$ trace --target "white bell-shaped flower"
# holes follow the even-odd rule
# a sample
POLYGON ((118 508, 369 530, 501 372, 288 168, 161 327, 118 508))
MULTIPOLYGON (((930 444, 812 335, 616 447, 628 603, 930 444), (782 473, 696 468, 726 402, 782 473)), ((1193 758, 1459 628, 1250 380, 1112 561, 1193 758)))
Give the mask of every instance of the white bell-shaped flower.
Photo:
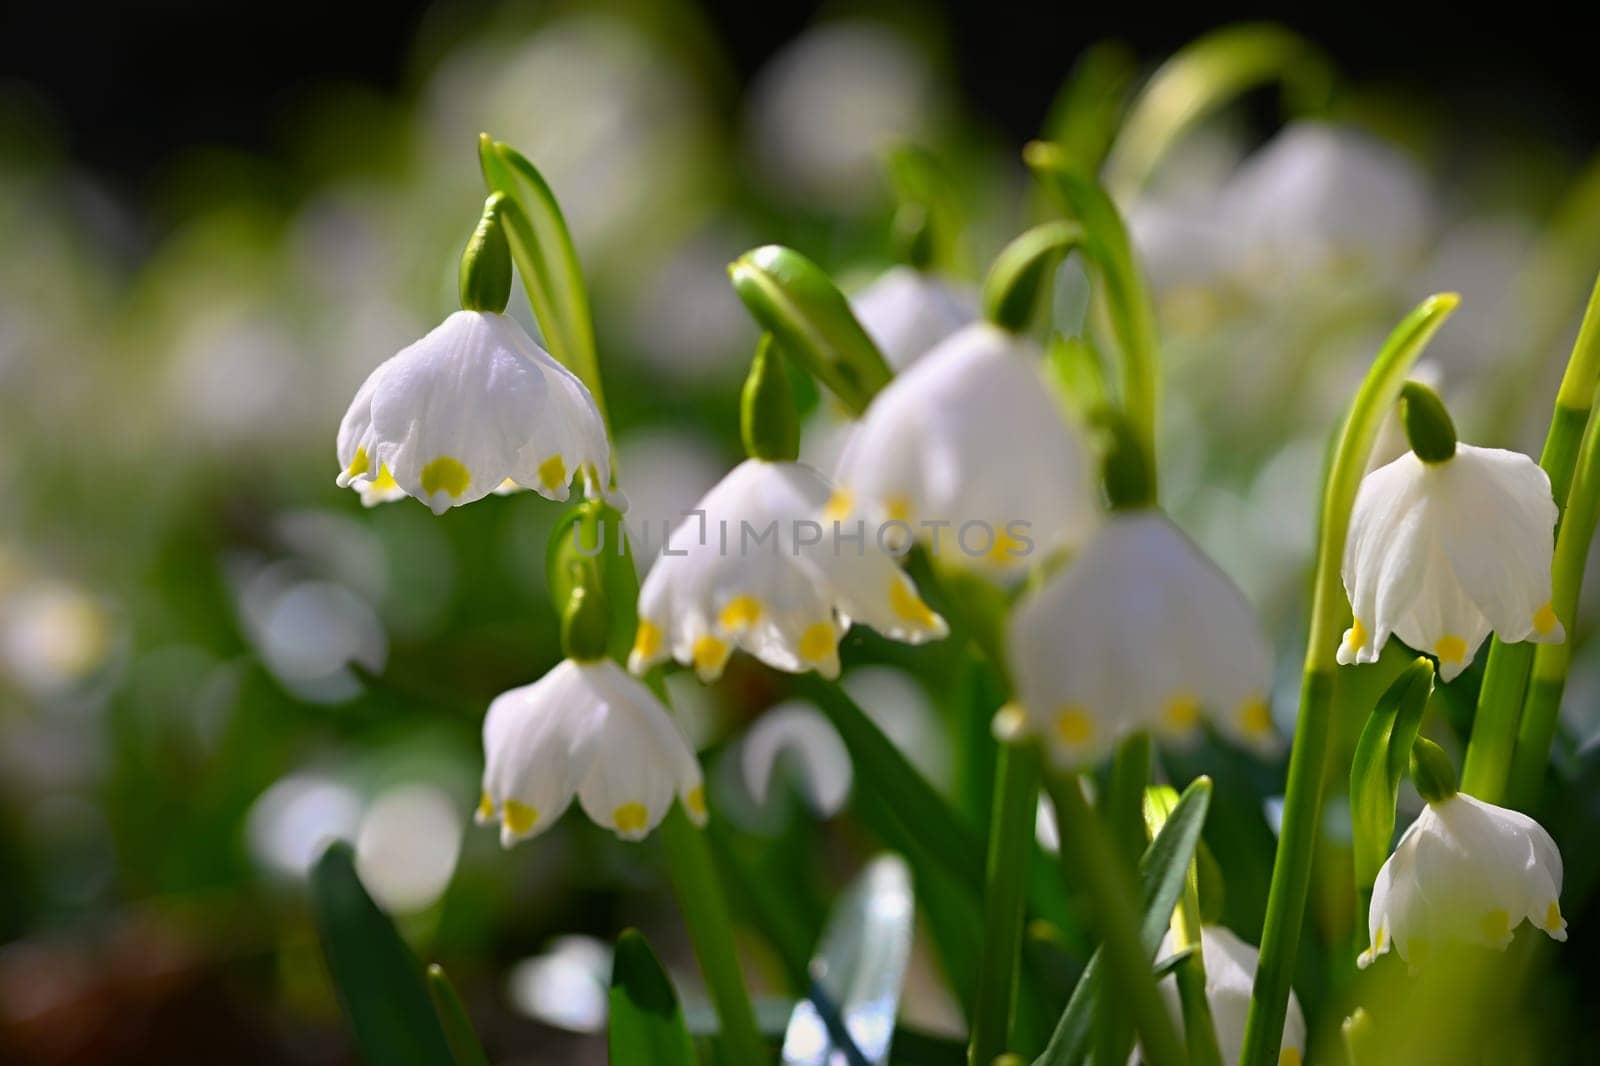
POLYGON ((1551 571, 1557 513, 1548 477, 1529 457, 1515 452, 1457 444, 1453 457, 1429 463, 1412 451, 1365 476, 1357 493, 1344 552, 1342 574, 1354 617, 1336 654, 1339 664, 1376 662, 1391 633, 1416 650, 1437 656, 1442 679, 1447 682, 1462 673, 1491 629, 1504 641, 1561 642, 1565 631, 1551 604, 1551 571))
POLYGON ((906 266, 895 266, 853 296, 849 302, 856 318, 892 368, 898 372, 904 370, 946 338, 979 318, 976 295, 968 289, 959 288, 925 272, 906 266))
POLYGON ((1568 938, 1559 903, 1563 874, 1562 858, 1550 835, 1530 817, 1454 791, 1446 797, 1429 803, 1407 830, 1377 876, 1369 909, 1369 946, 1358 959, 1363 968, 1392 947, 1413 969, 1423 964, 1433 948, 1447 944, 1474 944, 1503 949, 1511 942, 1514 929, 1525 919, 1559 942, 1568 938))
POLYGON ((952 335, 893 380, 873 399, 839 462, 834 479, 838 488, 825 513, 828 519, 897 523, 929 544, 933 554, 1000 575, 1017 572, 1051 548, 1078 540, 1090 525, 1097 509, 1086 449, 1066 420, 1042 374, 1041 354, 1031 341, 988 323, 976 323, 952 335))
POLYGON ((669 657, 695 668, 702 681, 716 680, 736 645, 778 670, 798 672, 814 669, 827 678, 838 676, 837 642, 853 622, 863 622, 890 638, 914 644, 946 635, 947 624, 923 602, 914 585, 868 527, 835 529, 821 514, 830 496, 829 485, 814 471, 800 463, 749 459, 726 475, 678 526, 642 586, 638 604, 639 628, 628 668, 639 674, 669 657))
POLYGON ((609 659, 589 661, 566 659, 535 683, 502 693, 490 706, 483 728, 486 763, 481 801, 476 816, 479 824, 501 823, 501 841, 506 846, 538 834, 554 824, 576 796, 590 819, 626 840, 641 840, 662 820, 676 795, 693 821, 703 825, 706 813, 701 771, 697 759, 671 715, 650 691, 609 659))
POLYGON ((339 485, 355 487, 368 505, 405 494, 425 502, 435 513, 482 498, 510 481, 554 500, 566 500, 572 476, 581 471, 590 492, 604 488, 609 479, 609 445, 601 416, 589 391, 578 378, 543 350, 513 319, 490 311, 457 311, 427 335, 381 364, 358 390, 338 433, 339 485))
MULTIPOLYGON (((1239 1060, 1260 952, 1223 925, 1204 925, 1201 930, 1201 949, 1206 978, 1205 991, 1223 1063, 1233 1065, 1239 1060)), ((1291 988, 1278 1060, 1279 1066, 1299 1066, 1304 1060, 1306 1044, 1306 1026, 1301 1008, 1291 988)), ((1159 984, 1159 989, 1181 1031, 1182 1021, 1181 1005, 1176 978, 1169 975, 1159 984)), ((1176 937, 1170 930, 1157 952, 1157 958, 1165 958, 1176 952, 1176 937)), ((1130 1062, 1137 1063, 1142 1061, 1137 1053, 1130 1062)))
POLYGON ((1206 715, 1229 737, 1262 748, 1274 741, 1268 700, 1272 669, 1271 646, 1247 600, 1231 580, 1158 510, 1114 511, 1072 562, 1014 609, 1010 625, 1011 664, 1017 696, 1030 726, 1045 737, 1057 760, 1067 766, 1094 759, 1129 733, 1148 728, 1172 737, 1189 734, 1206 715))

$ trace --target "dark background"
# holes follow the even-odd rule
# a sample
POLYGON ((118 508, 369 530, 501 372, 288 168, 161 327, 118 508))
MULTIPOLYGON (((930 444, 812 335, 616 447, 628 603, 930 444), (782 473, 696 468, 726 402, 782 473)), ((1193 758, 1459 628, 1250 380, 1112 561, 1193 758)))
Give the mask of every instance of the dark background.
MULTIPOLYGON (((129 3, 32 0, 0 5, 0 82, 21 82, 64 139, 63 149, 119 191, 135 198, 173 152, 202 144, 272 153, 284 113, 309 86, 355 83, 385 94, 406 94, 420 30, 475 17, 489 7, 474 0, 402 0, 373 4, 302 0, 232 3, 173 0, 129 3)), ((1600 137, 1592 41, 1578 24, 1578 4, 1563 13, 1521 3, 1475 14, 1443 8, 1321 3, 1288 10, 1118 3, 974 4, 947 2, 924 5, 940 24, 964 94, 978 113, 1021 142, 1035 130, 1070 60, 1087 43, 1113 36, 1130 44, 1142 59, 1155 60, 1219 23, 1269 17, 1297 29, 1327 49, 1342 72, 1356 82, 1415 91, 1456 113, 1536 125, 1533 131, 1583 157, 1600 137)), ((769 55, 818 14, 853 10, 857 5, 713 0, 704 6, 708 23, 741 80, 749 77, 769 55)))

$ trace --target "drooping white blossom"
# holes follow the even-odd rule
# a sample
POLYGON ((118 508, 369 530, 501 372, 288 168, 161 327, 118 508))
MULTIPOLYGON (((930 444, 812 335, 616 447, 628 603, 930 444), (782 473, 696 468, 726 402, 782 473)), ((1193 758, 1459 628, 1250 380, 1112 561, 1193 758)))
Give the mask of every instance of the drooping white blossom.
POLYGON ((1019 702, 1031 727, 1045 737, 1058 762, 1070 765, 1093 759, 1129 733, 1146 728, 1174 737, 1188 734, 1207 716, 1226 734, 1244 743, 1264 747, 1274 739, 1268 699, 1272 672, 1271 646, 1243 593, 1179 530, 1158 510, 1114 511, 1072 562, 1014 609, 1010 626, 1011 667, 1019 702))
MULTIPOLYGON (((1222 925, 1204 925, 1201 930, 1201 950, 1206 976, 1205 992, 1223 1063, 1232 1065, 1239 1061, 1259 956, 1259 950, 1222 925)), ((1300 1066, 1304 1059, 1306 1044, 1306 1029, 1303 1012, 1291 988, 1278 1060, 1279 1066, 1300 1066)), ((1176 978, 1170 975, 1161 981, 1159 989, 1181 1033, 1182 1013, 1176 978)), ((1176 951, 1176 936, 1169 931, 1157 952, 1157 958, 1167 958, 1176 951)), ((1136 1053, 1131 1063, 1142 1061, 1136 1053)))
POLYGON ((507 484, 529 487, 552 500, 566 500, 572 477, 581 471, 590 492, 604 488, 609 478, 609 445, 601 417, 590 393, 578 378, 545 352, 511 317, 488 312, 458 311, 421 339, 381 364, 359 389, 339 428, 337 451, 341 470, 336 483, 357 489, 368 506, 407 494, 427 504, 436 514, 483 497, 507 484))
POLYGON ((979 316, 976 294, 908 266, 897 266, 886 272, 854 295, 850 301, 852 310, 863 328, 895 371, 903 371, 949 336, 976 321, 979 316))
POLYGON ((637 674, 670 657, 694 667, 703 681, 717 679, 734 647, 742 648, 776 669, 799 673, 814 669, 830 679, 839 673, 837 642, 854 621, 865 623, 889 638, 915 644, 946 635, 947 625, 922 600, 914 585, 868 529, 860 537, 839 536, 822 514, 831 492, 825 480, 804 464, 750 459, 739 465, 711 490, 677 528, 643 584, 639 599, 639 627, 629 666, 637 674))
POLYGON ((1411 451, 1366 476, 1358 489, 1343 557, 1343 581, 1355 616, 1336 653, 1339 664, 1375 662, 1391 633, 1416 650, 1437 656, 1442 680, 1449 682, 1467 666, 1491 629, 1504 641, 1561 642, 1565 629, 1551 606, 1551 570, 1557 512, 1547 475, 1522 453, 1458 444, 1453 458, 1426 463, 1411 451))
POLYGON ((1404 834, 1376 878, 1369 913, 1369 946, 1358 959, 1362 968, 1392 948, 1413 968, 1422 965, 1435 947, 1464 943, 1504 949, 1524 919, 1556 940, 1566 941, 1566 923, 1558 906, 1563 876, 1562 858, 1551 837, 1534 819, 1456 791, 1446 799, 1429 803, 1404 834))
POLYGON ((481 802, 476 815, 479 824, 500 823, 502 843, 507 846, 540 833, 553 825, 576 797, 590 819, 627 840, 640 840, 659 824, 676 796, 692 820, 703 824, 706 813, 701 771, 696 757, 668 711, 647 688, 608 659, 580 662, 567 658, 537 682, 503 693, 492 702, 482 728, 486 761, 481 802))
POLYGON ((873 399, 839 462, 834 478, 837 489, 825 512, 829 519, 903 523, 908 534, 922 538, 936 555, 1000 575, 1017 572, 1049 549, 1081 539, 1097 511, 1086 449, 1066 420, 1042 376, 1040 354, 1033 342, 988 323, 976 323, 952 335, 893 380, 873 399))

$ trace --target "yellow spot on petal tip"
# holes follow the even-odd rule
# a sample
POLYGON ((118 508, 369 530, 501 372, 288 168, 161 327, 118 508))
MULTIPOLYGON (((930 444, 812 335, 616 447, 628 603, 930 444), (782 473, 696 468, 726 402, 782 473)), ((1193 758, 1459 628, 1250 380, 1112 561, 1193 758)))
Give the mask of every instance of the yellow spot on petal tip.
POLYGON ((1163 722, 1167 729, 1176 732, 1186 732, 1192 729, 1198 724, 1200 716, 1200 703, 1192 693, 1180 692, 1173 695, 1168 701, 1163 712, 1163 722))
POLYGON ((690 813, 699 818, 704 818, 707 813, 707 809, 704 790, 703 786, 695 786, 684 796, 684 804, 690 813))
POLYGON ((739 631, 755 624, 760 620, 763 612, 762 603, 754 597, 746 595, 739 595, 730 600, 723 609, 719 617, 719 623, 724 630, 739 631))
POLYGON ((659 654, 662 644, 662 631, 656 624, 646 619, 639 619, 632 653, 648 664, 659 654))
POLYGON ((558 454, 551 456, 541 463, 537 470, 540 483, 546 490, 553 492, 558 491, 566 486, 570 480, 567 473, 563 458, 558 454))
POLYGON ((481 793, 479 803, 477 809, 477 814, 480 821, 489 821, 493 818, 495 809, 493 800, 486 790, 481 793))
POLYGON ((720 670, 729 655, 730 649, 728 644, 715 636, 705 635, 696 640, 692 649, 692 657, 695 668, 703 674, 713 673, 720 670))
POLYGON ((1465 661, 1468 649, 1464 639, 1453 634, 1441 637, 1435 645, 1434 651, 1442 664, 1456 664, 1465 661))
POLYGON ((370 461, 366 447, 359 446, 351 462, 346 468, 345 473, 347 478, 354 478, 367 473, 370 468, 370 461))
POLYGON ((454 500, 465 493, 471 482, 470 472, 459 460, 448 456, 440 456, 425 465, 420 472, 420 483, 424 495, 430 497, 441 491, 454 500))
POLYGON ((911 517, 911 505, 909 500, 906 496, 897 494, 886 499, 885 504, 885 513, 888 520, 900 522, 909 522, 911 517))
POLYGON ((613 812, 613 819, 617 832, 627 834, 642 833, 646 828, 649 818, 648 809, 640 802, 628 802, 618 806, 613 812))
POLYGON ((371 490, 378 493, 391 492, 400 488, 389 467, 386 463, 380 465, 377 477, 373 481, 370 486, 371 490))
POLYGON ((911 583, 900 574, 896 574, 890 584, 889 594, 891 607, 898 618, 922 628, 936 628, 938 618, 920 597, 911 583))
POLYGON ((814 663, 829 659, 835 654, 837 636, 832 624, 824 622, 809 625, 801 635, 798 647, 799 654, 804 660, 814 663))
POLYGON ((1558 901, 1552 899, 1547 907, 1543 923, 1543 929, 1549 933, 1556 933, 1562 931, 1564 924, 1558 901))
POLYGON ((1347 638, 1347 646, 1353 650, 1364 647, 1368 639, 1368 634, 1360 618, 1353 618, 1347 638))
POLYGON ((1061 708, 1057 713, 1053 722, 1055 733, 1060 742, 1070 748, 1080 748, 1091 742, 1096 732, 1096 726, 1093 718, 1082 705, 1070 704, 1061 708))
POLYGON ((1480 931, 1486 940, 1497 943, 1509 938, 1511 932, 1509 915, 1506 910, 1497 908, 1486 912, 1480 920, 1480 931))
POLYGON ((503 812, 503 824, 511 833, 520 835, 531 831, 538 821, 538 812, 535 808, 515 800, 506 800, 503 812))
POLYGON ((853 494, 849 490, 842 488, 837 488, 832 494, 825 505, 823 513, 826 519, 834 521, 842 520, 850 515, 854 504, 853 494))
POLYGON ((1257 696, 1243 704, 1238 712, 1238 722, 1241 729, 1246 735, 1255 738, 1268 736, 1274 730, 1270 707, 1266 699, 1257 696))
POLYGON ((1292 1047, 1282 1049, 1279 1059, 1279 1066, 1301 1066, 1302 1062, 1302 1057, 1300 1051, 1292 1047))
POLYGON ((1386 949, 1388 938, 1388 932, 1385 925, 1379 929, 1376 940, 1373 946, 1374 952, 1381 952, 1386 949))
POLYGON ((1546 636, 1553 632, 1560 624, 1559 619, 1550 603, 1546 603, 1535 612, 1532 622, 1535 630, 1540 636, 1546 636))

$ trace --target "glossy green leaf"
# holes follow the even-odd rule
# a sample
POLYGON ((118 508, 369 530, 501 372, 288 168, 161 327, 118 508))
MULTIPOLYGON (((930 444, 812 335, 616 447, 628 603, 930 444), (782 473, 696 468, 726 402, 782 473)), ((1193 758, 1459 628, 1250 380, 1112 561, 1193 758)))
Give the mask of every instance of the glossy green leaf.
POLYGON ((1355 877, 1358 890, 1365 900, 1388 853, 1394 830, 1398 792, 1434 681, 1433 661, 1419 656, 1380 697, 1359 738, 1349 779, 1355 877))
POLYGON ((1332 71, 1321 54, 1304 39, 1284 27, 1268 24, 1244 24, 1220 28, 1186 45, 1159 68, 1133 101, 1106 165, 1107 182, 1120 192, 1137 192, 1169 150, 1194 125, 1249 90, 1276 81, 1282 83, 1290 104, 1298 109, 1324 102, 1332 86, 1332 71))
POLYGON ((513 259, 520 273, 543 338, 552 355, 582 379, 600 407, 605 412, 589 303, 576 249, 553 191, 536 167, 512 147, 481 134, 479 148, 480 164, 488 191, 503 193, 510 199, 502 215, 513 259))
MULTIPOLYGON (((1163 940, 1173 911, 1181 898, 1209 805, 1212 782, 1203 776, 1190 784, 1139 861, 1139 881, 1144 909, 1140 927, 1140 940, 1152 958, 1163 940)), ((1080 978, 1044 1052, 1034 1060, 1034 1066, 1066 1066, 1083 1062, 1087 1054, 1094 1029, 1095 1003, 1102 980, 1102 952, 1097 950, 1080 978)))
POLYGON ((428 966, 426 973, 427 989, 452 1052, 457 1066, 490 1066, 463 1004, 442 967, 436 963, 428 966))
POLYGON ((612 1063, 637 1063, 655 1066, 697 1066, 694 1048, 673 986, 644 937, 630 928, 619 936, 615 950, 611 983, 608 1034, 609 1057, 612 1063))
POLYGON ((846 299, 821 268, 794 250, 772 244, 748 252, 728 267, 734 289, 757 322, 774 336, 784 353, 812 373, 855 413, 860 413, 893 373, 854 315, 846 299))
POLYGON ((329 846, 313 868, 310 880, 312 907, 332 979, 364 1060, 374 1066, 453 1066, 454 1057, 424 985, 422 967, 402 940, 392 922, 366 892, 354 868, 352 848, 341 841, 329 846))

